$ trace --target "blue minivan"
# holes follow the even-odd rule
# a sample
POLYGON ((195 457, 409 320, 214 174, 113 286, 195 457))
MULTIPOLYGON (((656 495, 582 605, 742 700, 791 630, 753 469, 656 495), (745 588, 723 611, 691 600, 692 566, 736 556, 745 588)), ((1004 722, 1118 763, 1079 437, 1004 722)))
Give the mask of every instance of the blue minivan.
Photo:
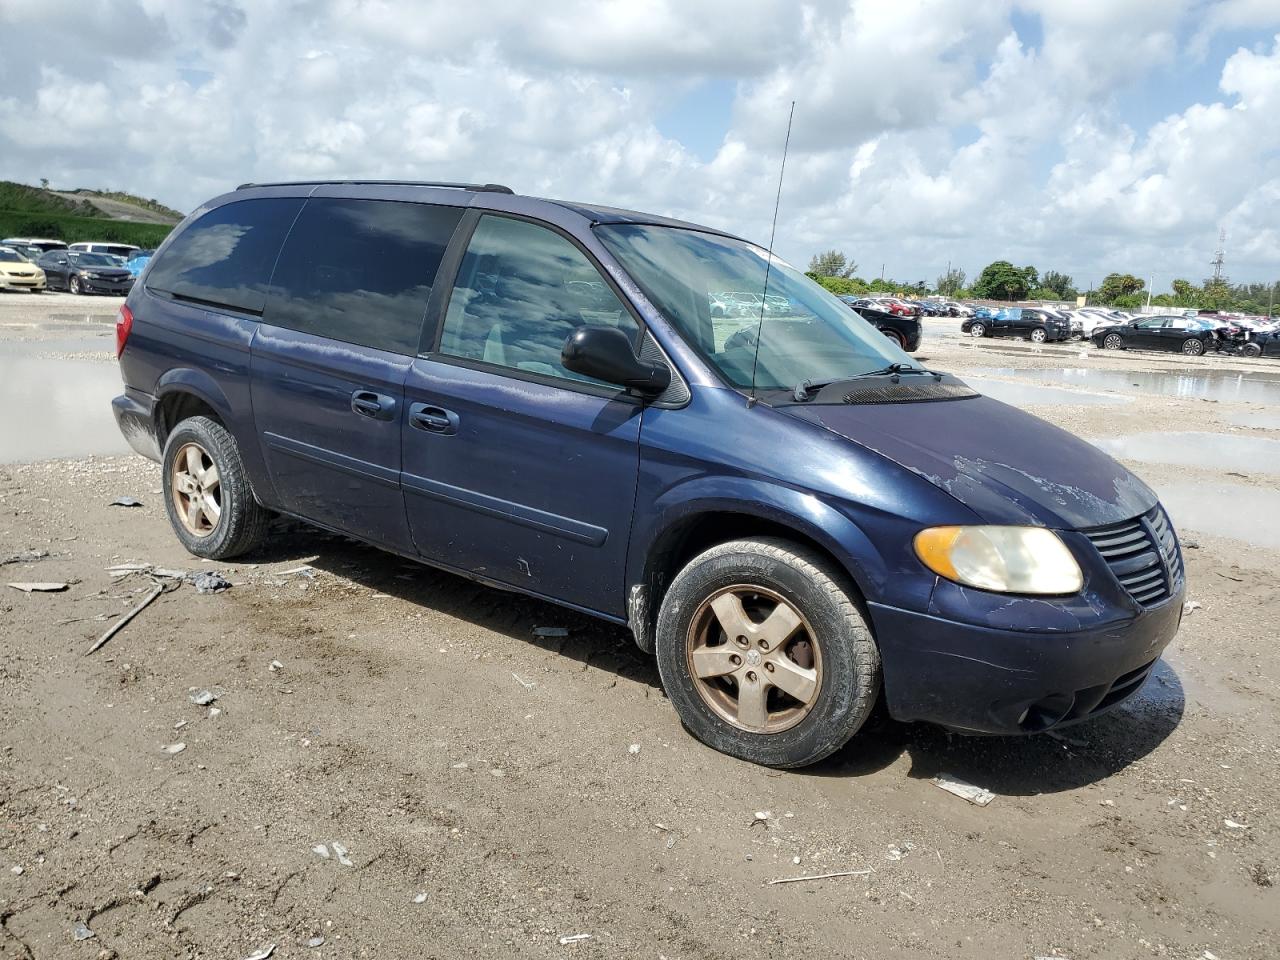
POLYGON ((858 731, 880 696, 892 716, 979 734, 1035 733, 1095 716, 1137 692, 1179 626, 1185 583, 1180 549, 1168 517, 1150 489, 1118 463, 1080 439, 920 365, 839 300, 758 246, 717 230, 638 212, 519 196, 498 185, 376 182, 311 182, 244 186, 200 206, 160 247, 120 311, 116 343, 126 392, 113 402, 118 423, 134 449, 162 463, 166 507, 176 535, 195 556, 226 559, 254 549, 275 514, 288 515, 502 589, 532 595, 629 627, 640 647, 655 655, 663 686, 687 729, 713 748, 760 764, 794 768, 830 755, 858 731), (716 291, 761 291, 783 306, 751 316, 712 315, 716 291))

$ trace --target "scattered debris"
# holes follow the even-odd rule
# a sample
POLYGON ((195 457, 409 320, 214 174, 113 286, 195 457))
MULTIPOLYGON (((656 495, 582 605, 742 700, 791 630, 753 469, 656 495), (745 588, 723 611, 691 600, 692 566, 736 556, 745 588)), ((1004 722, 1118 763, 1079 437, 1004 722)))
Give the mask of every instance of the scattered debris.
POLYGON ((316 571, 311 565, 303 565, 297 567, 282 571, 273 572, 272 575, 277 576, 305 576, 309 578, 314 578, 316 571))
POLYGON ((325 943, 325 937, 321 935, 317 935, 306 941, 306 946, 309 948, 317 948, 321 946, 325 943))
POLYGON ((165 754, 174 755, 182 752, 186 749, 186 745, 183 741, 166 746, 164 749, 165 754))
POLYGON ((526 681, 517 674, 513 672, 512 675, 525 689, 533 689, 536 685, 536 683, 532 681, 526 681))
POLYGON ((413 903, 418 904, 422 904, 426 902, 428 898, 426 892, 419 892, 413 899, 413 903))
POLYGON ((634 743, 629 745, 628 750, 629 754, 634 755, 638 755, 641 751, 641 745, 638 743, 634 743))
POLYGON ((118 620, 102 634, 86 652, 86 656, 95 652, 108 642, 113 636, 167 589, 164 584, 153 579, 154 589, 135 606, 118 620))
POLYGON ((1217 575, 1226 579, 1236 582, 1243 582, 1244 578, 1230 574, 1224 573, 1220 571, 1217 571, 1217 575))
POLYGON ((540 638, 564 638, 570 635, 569 629, 564 627, 538 626, 533 628, 533 636, 540 638))
POLYGON ((1100 801, 1099 800, 1099 804, 1104 806, 1115 807, 1115 802, 1111 799, 1105 799, 1100 801))
POLYGON ((995 794, 984 788, 974 785, 948 774, 944 773, 934 778, 933 782, 940 788, 971 803, 980 806, 985 806, 995 799, 995 794))
POLYGON ((269 665, 269 670, 272 672, 278 672, 283 669, 284 665, 278 660, 272 660, 269 665))
POLYGON ((1181 542, 1182 547, 1186 549, 1200 549, 1201 547, 1199 541, 1191 538, 1184 538, 1181 542))
POLYGON ((153 577, 164 579, 185 580, 190 575, 187 571, 178 569, 162 568, 155 568, 150 572, 153 577))
POLYGON ((324 859, 329 859, 330 855, 328 847, 323 844, 319 844, 312 847, 312 852, 324 859))
POLYGON ((194 704, 200 706, 207 706, 213 703, 218 699, 217 695, 206 689, 204 689, 195 694, 189 695, 189 700, 194 704))
POLYGON ((47 558, 50 555, 48 550, 26 550, 19 553, 9 555, 0 559, 0 566, 19 563, 25 563, 32 562, 47 558))
POLYGON ((592 939, 592 934, 577 934, 573 935, 561 936, 558 941, 562 945, 566 945, 587 940, 592 939))
POLYGON ((349 851, 345 846, 337 842, 332 842, 331 846, 334 854, 341 865, 349 867, 355 866, 348 856, 349 851))
POLYGON ((1046 736, 1070 746, 1078 748, 1087 748, 1088 742, 1080 739, 1069 737, 1055 730, 1050 729, 1045 732, 1046 736))
POLYGON ((1200 602, 1193 600, 1189 600, 1184 603, 1183 610, 1183 614, 1189 614, 1195 610, 1202 609, 1202 605, 1200 602))
POLYGON ((232 584, 215 571, 207 571, 196 574, 191 581, 198 593, 218 593, 230 589, 232 584))
POLYGON ((758 823, 764 823, 767 829, 768 822, 773 816, 771 811, 764 810, 754 812, 754 816, 750 826, 753 827, 758 823))
POLYGON ((11 872, 16 876, 21 876, 25 872, 22 866, 15 865, 11 868, 11 872))
POLYGON ((246 960, 268 960, 272 955, 276 948, 276 944, 272 943, 263 946, 256 951, 244 959, 246 960))
POLYGON ((207 719, 214 719, 222 713, 221 709, 217 707, 211 707, 208 712, 207 719))
POLYGON ((27 593, 38 592, 60 592, 66 590, 70 584, 64 582, 13 582, 6 584, 10 587, 27 593))
POLYGON ((77 920, 72 929, 73 937, 75 941, 82 941, 96 938, 96 933, 92 930, 83 922, 77 920))
POLYGON ((110 506, 133 507, 139 507, 143 506, 142 501, 130 496, 120 496, 110 502, 110 506))
POLYGON ((1243 830, 1248 829, 1248 825, 1236 821, 1228 818, 1223 821, 1225 826, 1229 829, 1238 830, 1243 830))
POLYGON ((870 868, 865 870, 843 871, 823 874, 784 878, 767 881, 766 885, 773 885, 800 882, 855 876, 868 876, 871 872, 870 868))
POLYGON ((189 721, 184 719, 179 721, 174 724, 174 729, 177 730, 182 728, 187 725, 189 721))

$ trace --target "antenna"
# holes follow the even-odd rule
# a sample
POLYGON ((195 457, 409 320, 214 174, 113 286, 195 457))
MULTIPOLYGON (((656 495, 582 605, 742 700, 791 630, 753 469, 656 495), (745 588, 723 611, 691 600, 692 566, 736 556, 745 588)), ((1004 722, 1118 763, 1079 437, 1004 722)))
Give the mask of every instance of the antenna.
POLYGON ((791 102, 786 135, 782 157, 766 264, 766 270, 759 314, 755 353, 753 359, 751 393, 748 402, 749 407, 756 403, 756 376, 763 329, 763 322, 772 261, 772 248, 774 243, 781 193, 795 104, 795 100, 791 102))

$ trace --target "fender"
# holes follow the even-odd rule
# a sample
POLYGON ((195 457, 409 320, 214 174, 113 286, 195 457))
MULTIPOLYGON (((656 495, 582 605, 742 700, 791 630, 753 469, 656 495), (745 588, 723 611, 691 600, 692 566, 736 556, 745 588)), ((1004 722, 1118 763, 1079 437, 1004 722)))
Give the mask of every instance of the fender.
MULTIPOLYGON (((179 392, 190 393, 206 403, 217 412, 219 416, 232 432, 236 434, 236 417, 231 404, 219 384, 207 372, 189 367, 170 368, 159 378, 156 388, 157 399, 161 400, 167 395, 179 392)), ((159 416, 159 405, 157 405, 157 416, 159 416)))

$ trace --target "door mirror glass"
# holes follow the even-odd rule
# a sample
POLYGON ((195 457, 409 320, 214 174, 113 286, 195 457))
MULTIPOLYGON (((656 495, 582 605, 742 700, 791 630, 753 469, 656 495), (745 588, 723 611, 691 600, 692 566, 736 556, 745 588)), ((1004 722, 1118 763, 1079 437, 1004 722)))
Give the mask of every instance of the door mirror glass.
POLYGON ((588 377, 624 387, 644 396, 658 396, 670 385, 670 370, 665 364, 642 361, 636 354, 630 339, 619 328, 584 325, 576 328, 565 341, 561 355, 561 363, 566 369, 588 377))

